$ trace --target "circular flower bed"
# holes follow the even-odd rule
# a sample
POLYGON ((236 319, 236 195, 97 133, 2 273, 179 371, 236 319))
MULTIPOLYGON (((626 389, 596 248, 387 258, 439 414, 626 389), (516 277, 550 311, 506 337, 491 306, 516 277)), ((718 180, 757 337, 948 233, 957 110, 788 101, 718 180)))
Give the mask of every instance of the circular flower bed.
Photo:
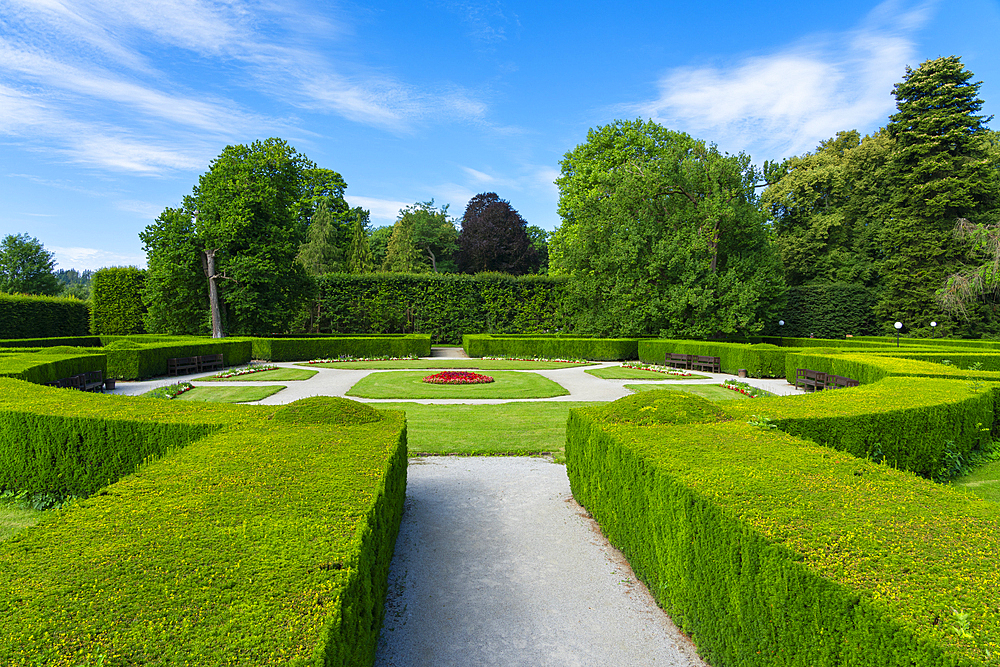
POLYGON ((468 371, 443 371, 438 373, 424 377, 422 382, 436 384, 482 384, 495 382, 492 377, 468 371))

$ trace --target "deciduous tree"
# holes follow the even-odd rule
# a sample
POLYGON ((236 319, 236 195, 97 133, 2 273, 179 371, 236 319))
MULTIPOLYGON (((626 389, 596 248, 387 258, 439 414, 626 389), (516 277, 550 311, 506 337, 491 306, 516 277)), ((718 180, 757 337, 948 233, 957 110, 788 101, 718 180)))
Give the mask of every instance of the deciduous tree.
POLYGON ((461 271, 468 273, 492 271, 520 275, 537 272, 539 264, 539 257, 527 233, 527 223, 515 209, 505 200, 500 199, 496 193, 490 192, 476 195, 469 202, 462 218, 459 240, 458 264, 461 271))
POLYGON ((783 286, 777 254, 773 251, 755 191, 757 173, 746 155, 723 155, 713 146, 648 121, 619 121, 589 132, 587 141, 566 154, 561 164, 559 211, 563 221, 550 243, 550 273, 570 275, 570 307, 579 313, 579 330, 596 335, 657 335, 700 338, 723 334, 751 334, 760 330, 783 286))
POLYGON ((55 265, 54 254, 46 250, 39 240, 25 233, 16 235, 7 235, 0 243, 0 292, 55 296, 60 292, 60 284, 53 272, 55 265))
MULTIPOLYGON (((214 337, 224 335, 223 325, 231 333, 256 335, 286 330, 308 295, 311 282, 301 264, 295 260, 312 216, 323 206, 338 210, 343 181, 335 172, 321 170, 285 142, 274 138, 248 145, 228 146, 213 163, 180 209, 168 209, 143 235, 150 272, 146 282, 145 300, 149 308, 174 285, 184 289, 195 280, 195 266, 200 263, 202 284, 205 288, 214 337), (170 239, 180 240, 176 271, 166 269, 170 239)), ((181 309, 177 328, 191 328, 204 301, 195 300, 189 308, 181 309)), ((170 311, 163 311, 162 318, 172 318, 170 311)))

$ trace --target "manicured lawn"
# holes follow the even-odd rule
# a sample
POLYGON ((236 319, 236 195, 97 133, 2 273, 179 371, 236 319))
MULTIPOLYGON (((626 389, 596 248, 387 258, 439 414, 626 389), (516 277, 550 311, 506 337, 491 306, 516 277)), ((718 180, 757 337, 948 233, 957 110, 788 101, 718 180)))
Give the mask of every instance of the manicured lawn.
POLYGON ((692 384, 679 384, 677 385, 625 385, 626 388, 634 392, 668 389, 666 390, 672 390, 685 391, 705 398, 711 400, 745 400, 749 397, 743 395, 738 392, 723 388, 713 384, 706 384, 702 385, 692 384))
POLYGON ((485 360, 475 358, 470 359, 450 359, 430 360, 420 359, 397 361, 369 361, 335 362, 327 364, 316 364, 300 363, 299 366, 348 369, 402 370, 407 369, 459 369, 482 370, 550 370, 580 366, 594 365, 585 363, 485 360))
POLYGON ((387 399, 512 399, 543 398, 566 395, 568 391, 556 383, 535 373, 521 372, 489 372, 495 381, 488 384, 456 385, 435 385, 422 382, 423 378, 431 374, 423 371, 373 373, 362 379, 349 390, 346 395, 364 398, 387 399))
POLYGON ((956 486, 967 489, 978 496, 991 501, 1000 503, 1000 461, 992 461, 976 468, 973 472, 957 479, 952 483, 956 486))
POLYGON ((219 378, 209 377, 197 378, 197 381, 267 381, 271 382, 276 381, 293 381, 306 380, 312 377, 319 372, 315 370, 286 368, 277 368, 279 369, 258 372, 226 378, 219 378))
POLYGON ((234 386, 224 387, 196 387, 178 396, 174 400, 203 402, 243 403, 257 401, 272 395, 286 387, 279 385, 251 387, 234 386))
POLYGON ((18 532, 23 529, 33 525, 42 519, 45 514, 43 511, 20 508, 11 503, 0 500, 0 541, 4 541, 18 532))
POLYGON ((615 379, 672 380, 677 380, 681 381, 695 379, 703 379, 708 376, 694 374, 687 376, 672 375, 667 373, 628 368, 618 366, 588 370, 585 372, 598 378, 611 380, 615 379))
POLYGON ((402 410, 406 411, 408 449, 411 456, 420 453, 474 455, 551 452, 557 461, 564 460, 565 435, 566 424, 570 408, 591 406, 596 404, 583 402, 524 402, 493 405, 426 405, 414 403, 385 403, 374 406, 380 409, 402 410))

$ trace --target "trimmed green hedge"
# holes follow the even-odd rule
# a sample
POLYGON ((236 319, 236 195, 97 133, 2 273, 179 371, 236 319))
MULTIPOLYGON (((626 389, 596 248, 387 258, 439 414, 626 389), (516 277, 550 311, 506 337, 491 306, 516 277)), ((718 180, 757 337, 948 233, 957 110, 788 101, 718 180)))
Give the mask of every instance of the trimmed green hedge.
POLYGON ((313 399, 304 411, 291 406, 193 406, 153 399, 57 395, 57 390, 20 383, 11 387, 22 400, 19 428, 40 431, 73 430, 89 445, 110 442, 102 427, 119 428, 117 444, 132 453, 157 424, 178 426, 175 445, 183 444, 182 424, 193 439, 198 429, 216 431, 144 466, 90 498, 73 504, 0 545, 0 664, 21 667, 30 665, 133 664, 372 665, 384 610, 387 575, 405 498, 406 454, 404 414, 342 408, 347 400, 313 399))
POLYGON ((967 382, 915 377, 888 377, 883 380, 846 391, 822 391, 791 399, 778 397, 726 402, 722 409, 740 421, 748 421, 752 415, 765 416, 782 431, 864 458, 883 460, 894 466, 933 479, 947 464, 947 457, 956 453, 964 456, 990 442, 992 426, 997 423, 996 404, 997 394, 987 386, 974 394, 967 382))
POLYGON ((214 405, 192 409, 182 402, 172 404, 165 400, 117 396, 104 397, 77 391, 27 385, 14 379, 0 378, 0 467, 0 489, 50 494, 59 498, 91 495, 101 488, 136 470, 141 463, 202 437, 219 428, 213 421, 232 421, 232 413, 224 406, 214 405))
POLYGON ((923 360, 891 356, 886 354, 852 353, 848 350, 819 349, 808 353, 790 353, 786 356, 785 378, 791 383, 795 383, 796 368, 804 368, 853 378, 864 384, 875 382, 889 376, 900 376, 966 379, 974 381, 993 381, 1000 380, 1000 372, 990 370, 972 371, 923 360))
POLYGON ((463 349, 471 357, 495 356, 499 357, 604 360, 633 360, 638 358, 639 339, 613 339, 555 335, 551 336, 535 336, 474 334, 462 336, 463 349))
POLYGON ((0 340, 0 348, 35 347, 70 346, 83 347, 100 347, 102 344, 102 338, 95 336, 73 336, 70 337, 32 338, 24 339, 14 339, 0 340))
POLYGON ((660 339, 654 340, 640 340, 638 344, 638 358, 645 363, 663 364, 667 354, 672 353, 720 357, 722 373, 736 374, 739 369, 747 369, 749 377, 781 377, 785 372, 785 356, 789 351, 767 343, 756 344, 660 339))
POLYGON ((119 340, 108 344, 103 350, 108 356, 108 376, 112 378, 130 380, 167 375, 168 370, 167 359, 222 353, 226 367, 248 363, 252 358, 252 340, 243 338, 224 338, 220 339, 189 337, 178 337, 174 339, 164 339, 170 342, 148 342, 140 338, 119 340))
MULTIPOLYGON (((610 422, 596 409, 571 411, 567 433, 567 468, 574 497, 593 515, 610 541, 621 550, 662 607, 694 641, 709 664, 749 667, 844 665, 859 667, 920 667, 1000 665, 1000 519, 993 504, 897 470, 810 443, 783 432, 755 427, 740 421, 718 422, 703 410, 686 410, 702 423, 635 424, 610 422), (958 637, 952 609, 969 614, 971 640, 958 637)), ((647 392, 652 406, 665 392, 647 392)))
POLYGON ((324 332, 347 334, 419 333, 430 334, 434 343, 459 344, 466 333, 507 333, 532 334, 558 330, 566 326, 567 318, 561 309, 567 279, 538 276, 513 276, 499 273, 465 274, 328 274, 317 278, 318 296, 311 327, 324 332))
POLYGON ((358 336, 354 337, 342 336, 331 336, 296 338, 252 338, 252 354, 254 359, 270 361, 303 361, 321 358, 336 358, 342 356, 349 356, 360 358, 384 356, 399 357, 415 356, 420 357, 431 356, 431 336, 427 334, 408 334, 406 335, 358 336))
POLYGON ((39 384, 44 384, 84 373, 99 370, 107 374, 107 358, 99 349, 89 353, 86 349, 60 348, 50 348, 27 352, 0 356, 0 377, 13 378, 39 384))
POLYGON ((90 323, 91 332, 98 335, 119 335, 140 334, 145 331, 142 317, 145 310, 141 297, 141 292, 146 272, 135 267, 111 267, 97 270, 92 276, 90 323))
POLYGON ((877 327, 874 318, 874 306, 878 299, 871 289, 852 283, 830 283, 813 285, 801 285, 788 288, 786 307, 781 312, 786 323, 783 327, 772 322, 768 328, 772 334, 781 329, 781 333, 796 337, 808 337, 811 333, 822 338, 842 338, 848 334, 855 336, 876 333, 877 327))
POLYGON ((89 332, 89 312, 87 303, 76 299, 41 296, 9 295, 0 293, 0 339, 23 339, 45 337, 87 336, 89 332))

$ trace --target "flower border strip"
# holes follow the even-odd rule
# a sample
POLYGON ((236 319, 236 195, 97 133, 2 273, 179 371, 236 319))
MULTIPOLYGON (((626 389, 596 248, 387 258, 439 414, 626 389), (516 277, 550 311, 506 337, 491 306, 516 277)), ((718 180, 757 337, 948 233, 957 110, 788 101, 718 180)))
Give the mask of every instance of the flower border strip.
POLYGON ((495 382, 493 377, 468 371, 443 371, 423 377, 422 382, 433 384, 463 385, 472 384, 483 384, 495 382))

